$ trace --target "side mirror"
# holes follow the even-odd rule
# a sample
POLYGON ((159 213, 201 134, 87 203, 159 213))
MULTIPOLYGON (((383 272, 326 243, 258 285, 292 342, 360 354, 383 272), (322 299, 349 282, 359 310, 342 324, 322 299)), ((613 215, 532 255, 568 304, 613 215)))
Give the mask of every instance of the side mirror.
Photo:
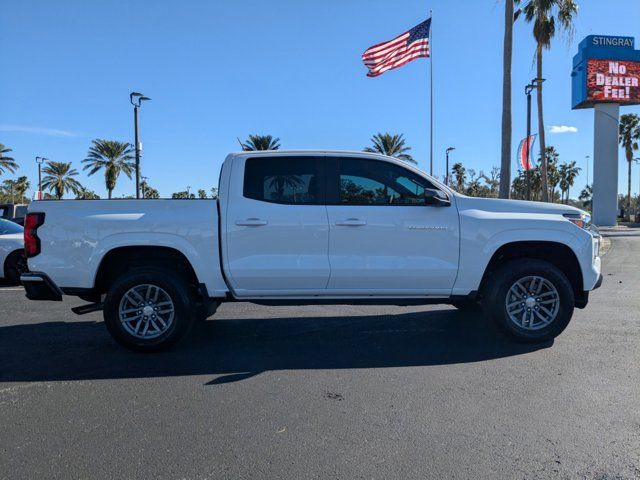
POLYGON ((440 207, 450 206, 451 202, 445 193, 437 189, 425 188, 425 205, 440 207))

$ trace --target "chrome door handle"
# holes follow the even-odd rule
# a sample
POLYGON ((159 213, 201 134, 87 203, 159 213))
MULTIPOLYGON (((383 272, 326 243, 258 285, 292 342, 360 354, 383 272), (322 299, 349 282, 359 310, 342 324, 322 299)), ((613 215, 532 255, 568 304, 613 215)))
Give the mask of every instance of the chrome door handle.
POLYGON ((267 220, 262 220, 258 218, 248 218, 244 220, 238 220, 234 223, 238 226, 263 226, 268 224, 267 220))
POLYGON ((341 221, 337 221, 334 223, 338 226, 364 226, 368 223, 366 221, 358 219, 359 218, 349 218, 341 221))

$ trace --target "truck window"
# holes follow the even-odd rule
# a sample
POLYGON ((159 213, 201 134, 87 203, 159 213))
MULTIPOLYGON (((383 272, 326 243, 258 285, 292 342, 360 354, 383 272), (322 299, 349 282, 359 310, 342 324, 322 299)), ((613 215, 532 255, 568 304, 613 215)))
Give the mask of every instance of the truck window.
POLYGON ((435 188, 428 180, 408 170, 396 165, 385 162, 373 160, 352 158, 341 158, 339 164, 339 204, 346 205, 385 205, 394 206, 421 205, 425 204, 424 196, 425 188, 435 188))
POLYGON ((273 203, 290 204, 324 204, 323 188, 324 184, 321 178, 321 161, 314 157, 276 157, 266 156, 249 158, 245 162, 244 184, 243 195, 247 198, 273 203))

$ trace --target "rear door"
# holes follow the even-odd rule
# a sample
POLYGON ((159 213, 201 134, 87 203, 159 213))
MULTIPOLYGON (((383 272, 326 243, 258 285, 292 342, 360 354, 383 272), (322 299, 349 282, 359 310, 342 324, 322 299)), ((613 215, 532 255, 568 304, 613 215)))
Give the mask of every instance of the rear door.
POLYGON ((235 159, 232 168, 226 216, 225 269, 228 273, 230 283, 237 296, 259 296, 306 295, 320 293, 325 289, 329 278, 328 243, 329 228, 325 203, 324 172, 323 159, 311 156, 269 154, 235 159))
POLYGON ((451 207, 438 207, 425 205, 424 188, 438 188, 429 179, 412 170, 388 161, 344 156, 339 158, 327 158, 327 208, 330 228, 329 253, 331 276, 327 287, 328 293, 394 295, 449 295, 457 274, 459 253, 459 224, 457 211, 453 197, 451 207))

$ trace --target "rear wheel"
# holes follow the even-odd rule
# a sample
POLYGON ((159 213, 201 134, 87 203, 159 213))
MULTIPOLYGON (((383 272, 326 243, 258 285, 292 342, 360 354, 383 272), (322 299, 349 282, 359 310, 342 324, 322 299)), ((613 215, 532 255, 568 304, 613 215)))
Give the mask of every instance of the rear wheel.
POLYGON ((19 250, 12 253, 8 256, 5 262, 4 271, 5 277, 8 282, 12 284, 20 284, 20 276, 28 270, 27 263, 23 250, 19 250))
POLYGON ((575 300, 573 287, 562 271, 548 262, 532 259, 519 259, 511 261, 493 273, 485 289, 483 304, 487 313, 504 333, 516 341, 530 343, 549 341, 557 336, 565 329, 572 317, 575 300))
POLYGON ((104 303, 104 319, 108 330, 114 339, 123 346, 135 351, 150 352, 167 349, 182 339, 192 327, 195 316, 195 300, 191 289, 184 278, 170 271, 158 268, 137 268, 120 276, 113 284, 107 293, 104 303))

